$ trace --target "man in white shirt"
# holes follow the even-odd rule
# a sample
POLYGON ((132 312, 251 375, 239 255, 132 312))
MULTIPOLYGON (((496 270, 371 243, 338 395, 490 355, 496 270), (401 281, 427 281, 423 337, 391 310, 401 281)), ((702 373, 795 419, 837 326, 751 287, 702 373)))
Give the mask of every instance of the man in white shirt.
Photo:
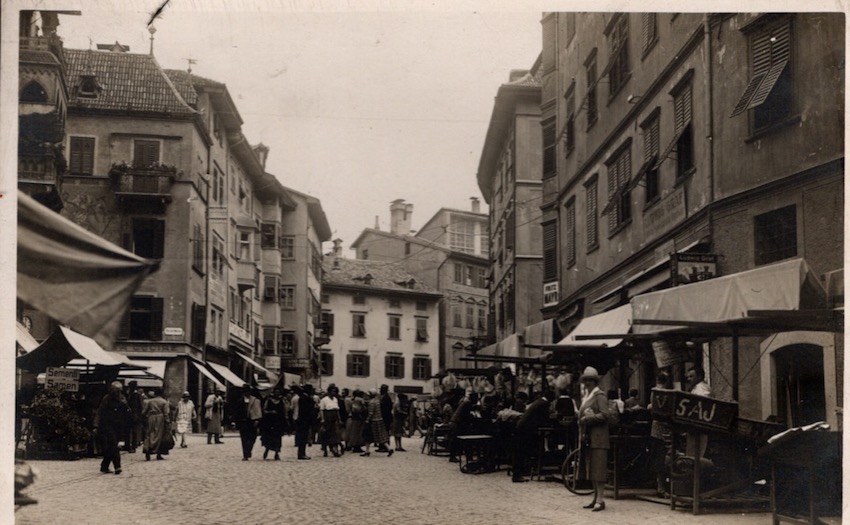
POLYGON ((711 396, 711 390, 709 386, 705 381, 705 375, 703 370, 692 367, 686 372, 686 377, 690 393, 705 396, 711 396))

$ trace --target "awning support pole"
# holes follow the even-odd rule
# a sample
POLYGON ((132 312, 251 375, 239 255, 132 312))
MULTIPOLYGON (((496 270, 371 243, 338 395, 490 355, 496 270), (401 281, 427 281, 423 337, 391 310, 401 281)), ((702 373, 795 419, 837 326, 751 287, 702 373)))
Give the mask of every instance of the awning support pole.
POLYGON ((732 338, 732 394, 734 402, 739 400, 739 337, 736 333, 732 338))

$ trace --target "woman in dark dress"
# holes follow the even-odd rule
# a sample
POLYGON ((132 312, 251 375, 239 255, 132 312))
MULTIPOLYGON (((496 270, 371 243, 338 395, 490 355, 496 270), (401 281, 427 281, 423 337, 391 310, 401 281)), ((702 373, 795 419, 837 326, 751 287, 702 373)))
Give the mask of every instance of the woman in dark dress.
POLYGON ((587 392, 579 409, 579 421, 580 441, 583 445, 582 454, 586 453, 587 479, 591 480, 594 488, 594 497, 590 504, 583 506, 594 511, 601 511, 605 509, 604 494, 604 488, 607 478, 608 451, 610 447, 609 422, 610 418, 610 410, 607 395, 599 389, 600 378, 595 368, 587 367, 580 379, 587 392))
POLYGON ((282 437, 286 426, 287 410, 286 404, 284 400, 283 391, 279 388, 275 388, 272 393, 265 401, 263 407, 263 416, 261 422, 261 442, 265 450, 263 454, 263 459, 267 459, 269 452, 274 450, 274 460, 280 460, 282 437))

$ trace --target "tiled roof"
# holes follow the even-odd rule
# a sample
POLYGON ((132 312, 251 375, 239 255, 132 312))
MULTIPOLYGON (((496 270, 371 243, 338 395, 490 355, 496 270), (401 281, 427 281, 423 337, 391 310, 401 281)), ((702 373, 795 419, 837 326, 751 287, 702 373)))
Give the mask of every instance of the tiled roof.
POLYGON ((43 64, 58 65, 61 64, 54 54, 48 51, 28 50, 20 50, 19 58, 19 62, 43 64))
POLYGON ((192 79, 192 75, 186 71, 169 69, 164 69, 165 72, 177 90, 186 102, 193 107, 196 105, 198 99, 198 95, 193 86, 192 79))
POLYGON ((71 107, 111 110, 117 110, 179 114, 189 114, 195 112, 182 97, 177 89, 161 68, 152 55, 85 50, 76 50, 66 49, 65 54, 67 66, 70 100, 71 107), (78 97, 77 93, 82 75, 93 74, 101 89, 96 98, 78 97))
POLYGON ((511 82, 502 85, 505 87, 509 87, 522 88, 526 87, 531 88, 538 88, 542 87, 541 79, 539 74, 534 74, 530 72, 523 76, 511 82))
POLYGON ((439 294, 436 290, 415 279, 415 277, 403 270, 399 265, 383 262, 358 259, 348 259, 330 255, 323 258, 324 273, 323 284, 328 285, 350 286, 386 291, 430 293, 439 294), (415 281, 411 289, 407 285, 411 280, 415 281), (371 275, 371 280, 365 279, 367 275, 371 275))

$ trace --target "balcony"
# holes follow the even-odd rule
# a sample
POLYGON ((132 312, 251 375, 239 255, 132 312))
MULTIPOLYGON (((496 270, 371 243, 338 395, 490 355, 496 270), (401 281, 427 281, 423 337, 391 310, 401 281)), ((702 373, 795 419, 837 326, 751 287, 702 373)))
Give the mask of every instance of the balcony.
POLYGON ((18 188, 25 193, 57 212, 63 208, 61 196, 61 179, 58 172, 56 160, 52 153, 38 156, 20 155, 18 159, 18 188))
POLYGON ((174 182, 178 175, 177 168, 163 165, 152 166, 145 168, 138 168, 125 164, 113 165, 109 173, 115 193, 120 205, 127 207, 142 208, 154 213, 164 213, 165 207, 172 201, 171 190, 174 182))

